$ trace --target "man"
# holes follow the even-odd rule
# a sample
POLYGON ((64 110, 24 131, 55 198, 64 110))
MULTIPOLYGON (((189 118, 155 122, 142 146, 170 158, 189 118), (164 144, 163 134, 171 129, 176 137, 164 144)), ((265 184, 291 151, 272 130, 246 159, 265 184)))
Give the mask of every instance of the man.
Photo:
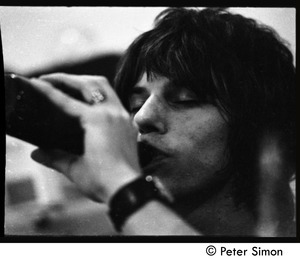
POLYGON ((33 86, 44 94, 65 112, 80 119, 81 124, 85 131, 85 151, 83 156, 77 156, 61 151, 48 151, 38 150, 32 153, 33 159, 63 173, 91 198, 108 204, 110 217, 117 230, 126 235, 175 235, 278 236, 290 236, 294 214, 289 181, 294 172, 295 104, 295 71, 292 54, 274 31, 240 15, 234 15, 222 9, 206 9, 202 10, 178 8, 164 10, 156 19, 154 29, 144 33, 133 42, 123 57, 115 82, 115 88, 119 98, 104 78, 61 74, 46 75, 38 79, 32 79, 33 86), (82 92, 88 104, 72 99, 57 89, 62 84, 82 92))

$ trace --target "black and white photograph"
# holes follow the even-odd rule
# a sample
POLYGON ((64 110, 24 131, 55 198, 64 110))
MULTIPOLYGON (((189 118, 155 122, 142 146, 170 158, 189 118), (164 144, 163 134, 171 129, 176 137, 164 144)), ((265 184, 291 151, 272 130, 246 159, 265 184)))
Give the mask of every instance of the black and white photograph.
POLYGON ((8 237, 71 238, 113 238, 152 237, 152 241, 161 238, 207 237, 212 238, 296 238, 296 61, 296 9, 288 7, 197 7, 37 6, 0 6, 0 21, 4 72, 6 133, 4 235, 8 237))

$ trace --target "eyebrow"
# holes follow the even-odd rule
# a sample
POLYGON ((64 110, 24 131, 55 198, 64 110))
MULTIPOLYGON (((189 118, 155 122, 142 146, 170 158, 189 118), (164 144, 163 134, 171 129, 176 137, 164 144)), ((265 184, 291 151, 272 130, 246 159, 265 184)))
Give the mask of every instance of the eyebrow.
POLYGON ((137 85, 136 85, 130 90, 129 95, 130 96, 137 94, 144 94, 148 92, 148 90, 144 87, 137 85))

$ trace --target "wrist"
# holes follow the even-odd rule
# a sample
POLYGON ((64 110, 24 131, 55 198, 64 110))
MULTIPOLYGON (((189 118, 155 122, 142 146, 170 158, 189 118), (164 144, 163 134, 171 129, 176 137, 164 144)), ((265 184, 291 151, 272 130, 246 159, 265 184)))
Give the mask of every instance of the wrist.
POLYGON ((104 195, 102 199, 106 204, 109 204, 109 202, 114 195, 123 187, 137 179, 141 176, 141 173, 131 168, 132 167, 120 167, 120 169, 112 171, 110 173, 111 178, 107 178, 109 179, 104 183, 106 188, 105 189, 104 195))

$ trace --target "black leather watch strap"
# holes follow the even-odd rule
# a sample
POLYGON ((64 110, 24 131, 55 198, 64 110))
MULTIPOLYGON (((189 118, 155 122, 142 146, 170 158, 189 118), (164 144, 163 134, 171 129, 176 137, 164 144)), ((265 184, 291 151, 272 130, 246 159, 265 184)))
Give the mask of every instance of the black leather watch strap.
POLYGON ((121 231, 123 225, 128 217, 139 209, 148 202, 152 200, 157 200, 162 202, 165 204, 170 205, 173 201, 172 197, 168 194, 158 180, 158 179, 149 175, 147 176, 139 178, 121 188, 112 198, 109 205, 110 209, 109 211, 109 215, 117 231, 121 231))

